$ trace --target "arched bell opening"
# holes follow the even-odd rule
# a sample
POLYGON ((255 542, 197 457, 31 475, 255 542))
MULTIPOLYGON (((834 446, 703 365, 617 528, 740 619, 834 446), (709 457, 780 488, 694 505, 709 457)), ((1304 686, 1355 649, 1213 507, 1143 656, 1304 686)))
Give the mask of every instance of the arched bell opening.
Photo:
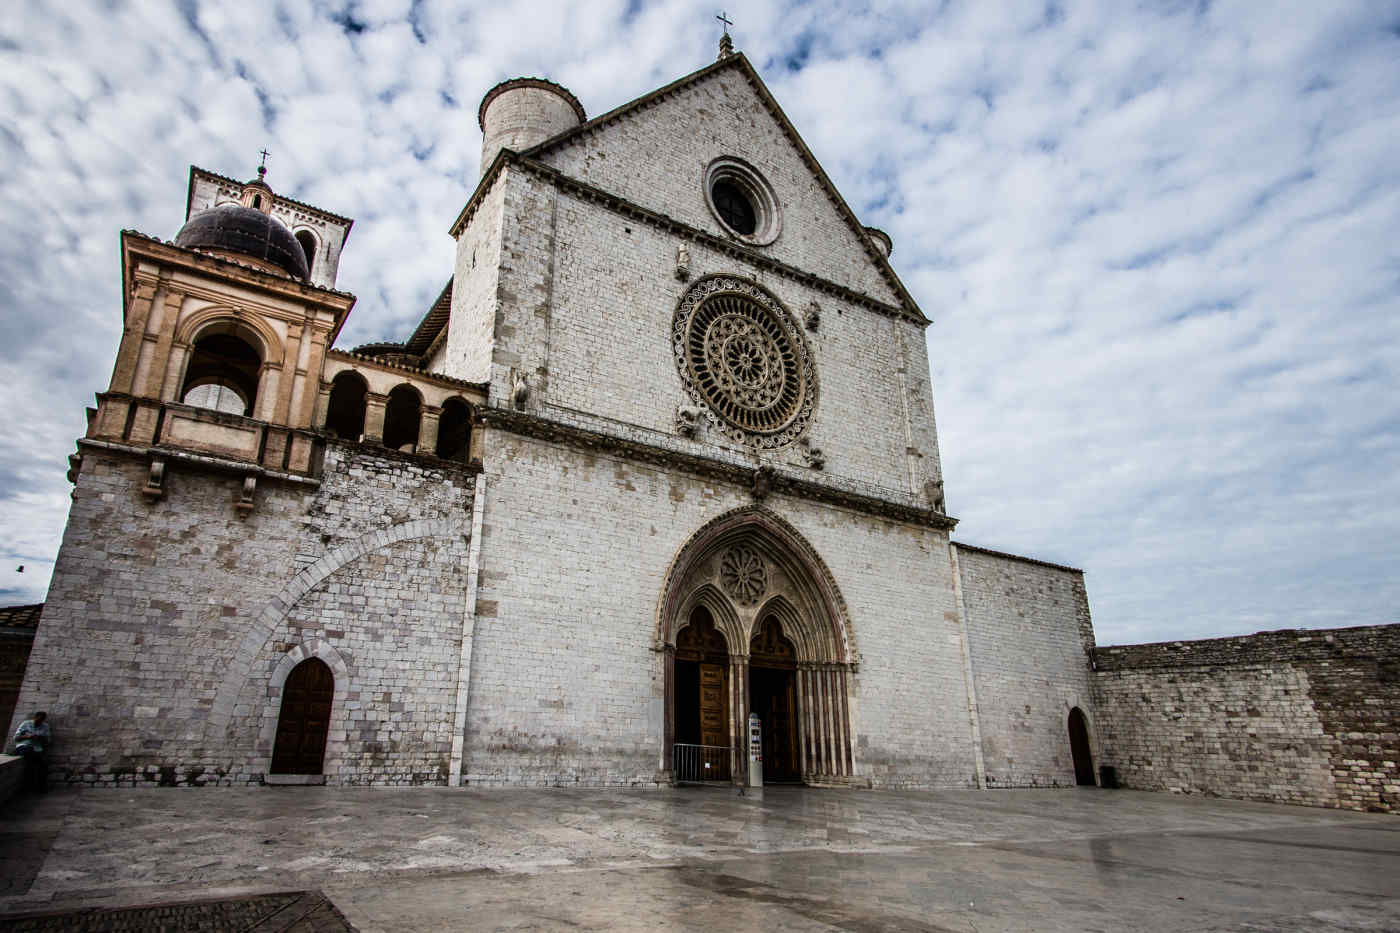
POLYGON ((179 399, 185 404, 243 416, 254 416, 263 360, 257 349, 234 324, 226 328, 209 328, 193 343, 179 399))
POLYGON ((700 688, 684 665, 683 635, 703 607, 709 622, 730 648, 725 689, 733 781, 744 784, 748 777, 748 717, 752 711, 763 721, 765 780, 848 784, 854 773, 850 694, 856 662, 844 603, 826 567, 808 543, 780 517, 757 507, 727 513, 704 526, 674 558, 658 607, 656 648, 664 656, 665 725, 660 760, 662 769, 679 778, 678 750, 685 742, 691 692, 700 688))
POLYGON ((1096 786, 1095 771, 1085 715, 1077 706, 1070 710, 1068 718, 1068 729, 1071 751, 1075 772, 1076 784, 1080 786, 1096 786))

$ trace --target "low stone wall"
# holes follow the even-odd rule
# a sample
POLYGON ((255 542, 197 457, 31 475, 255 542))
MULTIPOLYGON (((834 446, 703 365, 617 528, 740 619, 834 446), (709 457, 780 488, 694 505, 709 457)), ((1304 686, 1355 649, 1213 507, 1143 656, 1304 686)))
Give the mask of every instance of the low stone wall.
POLYGON ((1288 630, 1209 640, 1097 648, 1095 690, 1102 763, 1117 767, 1120 782, 1126 787, 1375 811, 1400 812, 1400 624, 1329 630, 1288 630))
POLYGON ((3 804, 19 791, 23 783, 25 768, 25 761, 21 756, 0 754, 0 804, 3 804))

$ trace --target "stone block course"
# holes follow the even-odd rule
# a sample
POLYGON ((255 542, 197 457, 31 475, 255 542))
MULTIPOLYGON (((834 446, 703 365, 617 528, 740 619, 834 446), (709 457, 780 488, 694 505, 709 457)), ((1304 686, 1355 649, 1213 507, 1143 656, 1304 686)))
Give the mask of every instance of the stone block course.
POLYGON ((1400 649, 1400 625, 1327 630, 1278 631, 1221 639, 1098 648, 1095 683, 1105 761, 1116 766, 1124 784, 1139 788, 1393 812, 1400 808, 1395 786, 1400 782, 1400 680, 1393 672, 1400 649))

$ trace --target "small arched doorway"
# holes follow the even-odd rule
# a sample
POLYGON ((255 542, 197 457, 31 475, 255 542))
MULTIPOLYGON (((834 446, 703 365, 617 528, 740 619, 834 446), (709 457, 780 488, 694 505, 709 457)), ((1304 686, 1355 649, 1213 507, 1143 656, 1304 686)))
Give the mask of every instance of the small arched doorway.
POLYGON ((676 774, 678 781, 691 782, 711 780, 728 781, 730 777, 729 657, 726 639, 715 627, 710 611, 701 605, 692 610, 688 624, 677 633, 674 672, 675 706, 676 774))
POLYGON ((299 663, 288 676, 284 684, 270 772, 274 774, 321 774, 334 695, 334 677, 329 666, 314 656, 299 663))
POLYGON ((1093 762, 1085 717, 1079 707, 1071 708, 1068 719, 1068 728, 1071 750, 1075 772, 1076 784, 1082 786, 1096 786, 1093 762))

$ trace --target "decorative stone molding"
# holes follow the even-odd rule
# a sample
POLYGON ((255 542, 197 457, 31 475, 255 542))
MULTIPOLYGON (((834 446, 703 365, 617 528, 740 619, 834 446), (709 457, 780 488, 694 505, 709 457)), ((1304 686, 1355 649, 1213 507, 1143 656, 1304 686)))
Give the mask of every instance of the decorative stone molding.
POLYGON ((675 423, 677 432, 685 437, 694 438, 697 433, 702 412, 699 407, 691 405, 679 405, 676 410, 675 423))
POLYGON ((688 247, 685 243, 681 243, 677 248, 674 274, 677 280, 682 281, 688 281, 690 277, 691 256, 688 247))
POLYGON ((929 480, 924 483, 924 494, 932 509, 939 514, 945 514, 945 506, 944 485, 941 480, 929 480))
POLYGON ((818 330, 820 322, 821 310, 819 303, 813 300, 808 305, 804 315, 804 324, 807 330, 814 332, 818 330))
POLYGON ((768 583, 768 571, 765 563, 752 547, 740 545, 730 549, 722 555, 720 568, 722 589, 737 603, 744 606, 757 604, 766 591, 768 583))
POLYGON ((522 371, 512 369, 511 374, 512 387, 511 400, 513 407, 521 411, 526 407, 531 391, 531 387, 528 374, 522 371))
POLYGON ((667 571, 655 619, 654 650, 665 650, 697 604, 707 607, 729 644, 731 655, 747 654, 752 633, 744 626, 771 613, 777 615, 797 649, 799 661, 831 663, 854 670, 860 661, 846 603, 827 565, 806 539, 788 522, 768 509, 752 505, 723 513, 702 526, 678 552, 667 571), (757 610, 745 606, 742 618, 735 610, 741 606, 725 592, 724 558, 747 549, 763 564, 765 590, 772 579, 775 566, 781 568, 791 592, 754 600, 757 610), (719 579, 695 579, 703 566, 711 566, 719 553, 719 579))
POLYGON ((236 505, 240 518, 245 518, 254 508, 254 495, 257 483, 257 475, 251 474, 244 477, 242 485, 240 498, 236 505))
POLYGON ((478 424, 553 443, 561 443, 586 451, 611 453, 634 461, 687 472, 693 475, 750 489, 757 497, 777 493, 845 508, 887 519, 949 530, 957 526, 957 520, 931 510, 872 495, 866 495, 814 480, 806 480, 778 473, 767 465, 756 469, 547 419, 537 415, 500 408, 482 408, 478 424))
POLYGON ((151 502, 158 500, 164 496, 165 492, 164 485, 166 465, 166 460, 162 457, 153 457, 150 462, 148 475, 146 483, 142 490, 142 494, 151 502))

